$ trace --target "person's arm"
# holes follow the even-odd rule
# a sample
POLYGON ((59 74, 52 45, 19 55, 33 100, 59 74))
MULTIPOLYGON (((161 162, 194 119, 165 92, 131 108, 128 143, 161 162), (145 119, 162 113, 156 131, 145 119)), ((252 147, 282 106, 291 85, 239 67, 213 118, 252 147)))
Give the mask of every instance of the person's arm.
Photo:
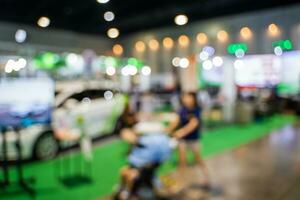
POLYGON ((179 117, 177 114, 175 118, 174 116, 174 119, 170 120, 168 127, 167 126, 165 130, 166 132, 166 133, 170 134, 176 129, 178 125, 180 120, 179 121, 179 117))
POLYGON ((199 120, 195 117, 192 117, 186 125, 178 130, 174 133, 174 136, 179 139, 184 137, 191 133, 193 131, 197 128, 199 124, 199 120))
POLYGON ((120 135, 122 139, 130 144, 137 144, 138 142, 138 137, 136 133, 133 129, 127 128, 125 128, 121 130, 121 134, 120 135))

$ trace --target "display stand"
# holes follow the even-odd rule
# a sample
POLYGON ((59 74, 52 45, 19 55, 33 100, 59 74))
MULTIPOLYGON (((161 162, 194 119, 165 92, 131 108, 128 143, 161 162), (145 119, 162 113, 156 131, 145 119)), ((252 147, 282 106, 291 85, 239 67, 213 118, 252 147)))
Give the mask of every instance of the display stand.
MULTIPOLYGON (((26 180, 23 175, 23 167, 22 152, 22 148, 19 128, 13 128, 13 129, 16 134, 16 138, 17 160, 15 165, 17 170, 17 174, 18 180, 17 184, 26 192, 31 196, 34 197, 35 195, 35 190, 28 184, 33 182, 36 181, 32 178, 26 180)), ((9 127, 2 127, 1 130, 3 136, 2 146, 3 158, 2 163, 3 161, 3 169, 4 179, 2 185, 4 186, 0 188, 5 189, 13 183, 10 182, 8 165, 7 150, 7 143, 6 139, 7 139, 6 135, 8 128, 9 127)))
POLYGON ((6 134, 6 130, 5 128, 1 128, 0 131, 2 134, 2 161, 3 177, 3 182, 1 182, 1 188, 5 188, 8 184, 9 186, 9 173, 8 166, 7 151, 7 147, 6 134))
MULTIPOLYGON (((85 162, 83 158, 77 156, 70 152, 69 152, 65 154, 67 155, 60 156, 57 163, 57 171, 59 181, 65 186, 68 187, 74 187, 85 184, 89 184, 92 182, 91 169, 91 163, 86 161, 85 162)), ((67 138, 60 138, 59 137, 60 141, 69 142, 74 142, 74 140, 70 140, 67 138)))

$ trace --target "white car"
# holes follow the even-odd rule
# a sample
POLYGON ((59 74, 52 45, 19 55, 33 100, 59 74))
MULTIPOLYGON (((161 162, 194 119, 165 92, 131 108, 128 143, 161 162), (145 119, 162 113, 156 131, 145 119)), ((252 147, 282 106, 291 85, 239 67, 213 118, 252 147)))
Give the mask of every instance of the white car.
MULTIPOLYGON (((67 135, 78 136, 79 138, 82 134, 93 139, 107 134, 111 134, 114 130, 118 119, 123 112, 125 99, 124 95, 120 94, 113 94, 111 91, 98 89, 88 89, 78 92, 72 92, 71 94, 59 93, 56 98, 56 105, 52 115, 52 125, 42 125, 36 124, 23 129, 20 131, 20 135, 22 150, 22 159, 28 159, 33 158, 41 160, 49 159, 55 157, 59 150, 75 143, 73 141, 66 141, 68 139, 58 140, 56 136, 67 135)), ((15 160, 17 157, 16 142, 17 137, 15 131, 8 131, 6 135, 8 155, 8 160, 15 160)), ((3 135, 0 133, 0 154, 2 154, 2 147, 3 135)))

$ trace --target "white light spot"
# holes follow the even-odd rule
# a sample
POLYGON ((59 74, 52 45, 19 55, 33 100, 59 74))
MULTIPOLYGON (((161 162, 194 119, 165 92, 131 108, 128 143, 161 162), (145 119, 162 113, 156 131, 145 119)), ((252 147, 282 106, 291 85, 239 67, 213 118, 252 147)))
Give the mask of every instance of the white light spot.
POLYGON ((122 68, 121 71, 121 72, 123 76, 127 76, 130 75, 129 72, 128 67, 126 66, 122 68))
POLYGON ((136 75, 138 71, 136 67, 132 65, 127 66, 129 67, 129 74, 133 76, 136 75))
POLYGON ((108 37, 111 38, 117 38, 119 35, 120 34, 118 29, 116 28, 110 28, 107 32, 108 37))
POLYGON ((212 61, 214 66, 219 67, 223 65, 223 59, 221 57, 217 56, 215 57, 214 57, 212 61))
POLYGON ((236 57, 239 58, 243 58, 245 54, 245 51, 242 49, 238 49, 235 53, 236 57))
POLYGON ((84 97, 81 102, 84 104, 91 104, 91 99, 87 97, 84 97))
POLYGON ((283 51, 281 47, 278 46, 274 48, 274 52, 276 56, 281 56, 283 53, 283 51))
POLYGON ((68 54, 66 59, 67 63, 67 64, 73 66, 71 65, 76 65, 79 59, 78 55, 74 53, 69 53, 71 54, 68 54))
POLYGON ((18 29, 15 34, 15 38, 16 42, 21 43, 25 42, 25 41, 27 37, 27 32, 26 31, 22 29, 18 29))
POLYGON ((207 70, 211 70, 213 67, 213 63, 209 60, 207 60, 203 62, 203 69, 207 70))
POLYGON ((14 67, 15 61, 11 59, 9 59, 6 64, 5 67, 5 72, 7 73, 11 73, 14 69, 14 67))
POLYGON ((178 57, 174 57, 172 60, 172 65, 176 67, 179 67, 180 62, 180 58, 178 57))
POLYGON ((20 58, 16 63, 17 66, 19 66, 17 67, 21 69, 26 67, 27 63, 27 60, 23 58, 20 58))
POLYGON ((105 99, 108 100, 112 100, 113 99, 113 95, 114 95, 112 91, 105 91, 104 96, 105 99))
POLYGON ((149 66, 145 66, 141 69, 141 73, 145 76, 149 76, 151 73, 151 68, 149 66))
POLYGON ((18 59, 17 61, 15 61, 11 59, 9 59, 5 66, 5 72, 7 73, 11 73, 13 71, 18 71, 26 67, 27 63, 27 60, 23 58, 18 59))
POLYGON ((104 19, 107 21, 113 21, 115 17, 114 13, 110 11, 108 11, 104 13, 104 19))
POLYGON ((131 75, 133 76, 137 74, 138 71, 136 67, 132 65, 125 65, 127 66, 123 67, 121 71, 122 75, 126 76, 131 75))
POLYGON ((180 25, 184 25, 188 23, 188 17, 186 15, 180 14, 182 15, 177 15, 174 20, 176 24, 182 26, 180 25))
POLYGON ((243 68, 245 64, 244 63, 242 60, 236 60, 234 63, 235 70, 236 68, 238 70, 243 68))
POLYGON ((209 46, 205 46, 203 49, 203 51, 208 53, 209 56, 213 56, 215 52, 215 49, 213 47, 209 46))
POLYGON ((208 52, 204 51, 202 51, 199 56, 200 60, 204 61, 208 59, 209 57, 209 56, 208 52))
POLYGON ((111 66, 108 66, 106 69, 106 74, 110 76, 113 76, 116 72, 116 71, 115 67, 111 66))
POLYGON ((104 4, 109 2, 111 0, 97 0, 98 3, 104 4))
POLYGON ((181 60, 180 58, 179 65, 181 68, 187 68, 188 67, 190 63, 188 59, 186 58, 182 58, 181 60))
POLYGON ((47 17, 40 17, 37 23, 39 26, 44 28, 49 26, 50 24, 50 19, 47 17))

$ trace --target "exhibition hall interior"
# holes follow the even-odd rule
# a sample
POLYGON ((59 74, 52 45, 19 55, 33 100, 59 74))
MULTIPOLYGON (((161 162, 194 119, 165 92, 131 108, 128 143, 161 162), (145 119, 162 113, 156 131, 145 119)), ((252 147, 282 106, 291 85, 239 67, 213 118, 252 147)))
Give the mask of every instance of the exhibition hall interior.
POLYGON ((0 0, 0 200, 234 200, 300 200, 300 1, 294 0, 151 0, 0 0))

